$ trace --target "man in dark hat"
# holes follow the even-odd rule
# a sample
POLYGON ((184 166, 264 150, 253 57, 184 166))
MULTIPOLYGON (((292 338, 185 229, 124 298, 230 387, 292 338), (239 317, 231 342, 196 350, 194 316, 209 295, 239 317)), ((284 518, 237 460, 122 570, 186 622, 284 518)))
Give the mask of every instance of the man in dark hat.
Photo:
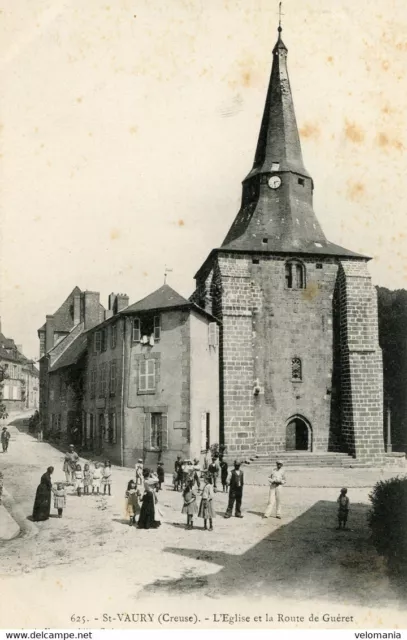
POLYGON ((231 518, 234 504, 236 503, 235 510, 235 516, 242 519, 241 508, 244 480, 244 476, 243 472, 240 468, 241 464, 239 460, 235 460, 234 465, 234 469, 232 470, 229 485, 229 496, 228 505, 224 518, 231 518))

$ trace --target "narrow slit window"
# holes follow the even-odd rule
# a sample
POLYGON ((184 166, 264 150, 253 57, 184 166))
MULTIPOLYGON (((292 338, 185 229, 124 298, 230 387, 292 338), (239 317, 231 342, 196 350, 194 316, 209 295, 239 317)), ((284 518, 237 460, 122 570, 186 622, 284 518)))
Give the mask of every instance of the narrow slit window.
POLYGON ((292 381, 297 382, 303 381, 302 380, 302 363, 300 358, 296 357, 292 358, 291 365, 291 377, 292 381))
POLYGON ((298 184, 302 186, 305 186, 305 180, 303 178, 299 178, 298 180, 298 184))

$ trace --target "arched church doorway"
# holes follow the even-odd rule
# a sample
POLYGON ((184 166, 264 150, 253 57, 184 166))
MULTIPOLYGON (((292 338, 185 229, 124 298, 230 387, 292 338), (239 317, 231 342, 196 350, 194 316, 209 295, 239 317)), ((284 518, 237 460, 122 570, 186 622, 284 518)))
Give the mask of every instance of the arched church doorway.
POLYGON ((295 416, 288 421, 286 429, 286 451, 312 451, 312 429, 308 422, 299 416, 295 416))

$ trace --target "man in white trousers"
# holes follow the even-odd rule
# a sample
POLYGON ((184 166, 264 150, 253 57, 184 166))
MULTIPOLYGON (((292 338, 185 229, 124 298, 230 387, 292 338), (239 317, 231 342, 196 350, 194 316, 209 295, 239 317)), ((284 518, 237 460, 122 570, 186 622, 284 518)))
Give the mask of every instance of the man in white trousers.
POLYGON ((276 517, 281 520, 281 487, 286 483, 285 474, 283 468, 283 464, 279 459, 276 463, 276 469, 273 470, 269 478, 269 482, 270 486, 268 503, 263 518, 268 518, 270 517, 274 507, 274 502, 276 505, 276 517))

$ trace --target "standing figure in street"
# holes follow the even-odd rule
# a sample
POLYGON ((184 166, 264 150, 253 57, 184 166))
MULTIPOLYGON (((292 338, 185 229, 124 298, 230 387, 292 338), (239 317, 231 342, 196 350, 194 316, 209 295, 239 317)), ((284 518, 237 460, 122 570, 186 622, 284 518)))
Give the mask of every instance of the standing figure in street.
POLYGON ((111 463, 107 460, 102 471, 102 479, 103 489, 104 489, 103 493, 105 496, 107 491, 110 497, 111 496, 112 474, 111 463))
POLYGON ((102 473, 102 471, 99 462, 96 462, 92 476, 92 494, 97 493, 98 496, 100 492, 102 473))
POLYGON ((200 464, 198 458, 195 458, 193 462, 193 479, 194 483, 196 483, 198 491, 200 491, 200 475, 201 471, 200 464))
POLYGON ((50 516, 52 483, 51 476, 54 470, 54 467, 48 467, 46 472, 42 475, 40 483, 37 488, 33 510, 33 515, 32 517, 35 522, 48 520, 50 516))
POLYGON ((66 491, 64 487, 62 482, 58 482, 56 488, 57 489, 52 489, 54 496, 54 508, 56 508, 58 513, 58 518, 62 518, 63 512, 64 507, 65 509, 66 503, 66 491))
POLYGON ((134 481, 135 480, 130 480, 128 484, 127 489, 125 494, 126 502, 126 512, 129 519, 129 525, 132 526, 136 524, 136 517, 140 512, 140 500, 141 494, 140 489, 138 489, 134 481))
POLYGON ((75 489, 77 493, 78 497, 82 497, 82 492, 84 485, 84 474, 83 472, 80 464, 77 464, 76 467, 74 474, 75 485, 75 489))
POLYGON ((215 517, 215 510, 213 504, 214 495, 212 483, 212 477, 207 473, 205 477, 205 482, 202 493, 202 496, 199 508, 198 517, 203 518, 204 522, 204 530, 208 530, 207 523, 209 519, 209 531, 213 531, 213 520, 215 517))
POLYGON ((193 517, 198 511, 196 500, 196 495, 193 490, 193 482, 189 479, 186 484, 185 488, 183 492, 183 497, 184 503, 182 509, 182 513, 187 515, 187 529, 192 531, 193 527, 193 517))
POLYGON ((276 518, 281 519, 281 487, 285 484, 286 480, 282 461, 276 461, 276 469, 271 474, 269 478, 269 483, 270 485, 268 502, 263 518, 267 518, 270 517, 274 507, 274 503, 276 506, 276 518))
POLYGON ((208 471, 212 478, 213 488, 216 493, 217 490, 217 482, 219 474, 220 468, 218 460, 215 456, 212 459, 211 463, 209 464, 208 471))
POLYGON ((223 492, 227 492, 227 486, 228 470, 228 466, 227 462, 223 460, 223 456, 220 456, 219 460, 220 460, 221 481, 223 490, 223 492))
POLYGON ((232 515, 234 505, 236 502, 235 511, 235 516, 239 518, 243 518, 241 511, 241 506, 243 493, 244 479, 243 471, 240 469, 241 463, 237 459, 234 463, 234 468, 231 473, 229 484, 229 495, 228 506, 225 514, 225 518, 230 518, 232 515))
POLYGON ((174 490, 177 491, 182 488, 183 476, 183 462, 181 458, 181 456, 177 456, 177 458, 174 465, 174 490))
POLYGON ((71 444, 68 451, 65 455, 64 459, 63 470, 65 474, 67 484, 73 484, 75 471, 79 458, 78 454, 76 452, 73 444, 71 444))
POLYGON ((138 461, 135 466, 135 482, 137 487, 142 487, 144 482, 143 475, 143 460, 139 457, 138 461))
POLYGON ((342 529, 346 529, 346 525, 348 517, 349 509, 350 502, 347 496, 347 488, 342 488, 339 496, 337 500, 338 506, 338 530, 342 529))
POLYGON ((6 453, 8 450, 9 442, 10 438, 10 434, 6 426, 5 425, 2 429, 1 436, 1 441, 3 453, 6 453))
POLYGON ((161 490, 165 480, 165 474, 164 469, 163 462, 159 461, 157 467, 158 486, 158 490, 161 490))
POLYGON ((142 498, 142 504, 138 524, 138 528, 143 529, 157 529, 160 525, 158 509, 156 509, 156 498, 153 483, 150 478, 150 470, 146 467, 143 471, 144 483, 144 494, 142 498))
POLYGON ((90 489, 92 486, 92 473, 90 467, 88 463, 84 465, 84 495, 89 495, 90 493, 90 489))

